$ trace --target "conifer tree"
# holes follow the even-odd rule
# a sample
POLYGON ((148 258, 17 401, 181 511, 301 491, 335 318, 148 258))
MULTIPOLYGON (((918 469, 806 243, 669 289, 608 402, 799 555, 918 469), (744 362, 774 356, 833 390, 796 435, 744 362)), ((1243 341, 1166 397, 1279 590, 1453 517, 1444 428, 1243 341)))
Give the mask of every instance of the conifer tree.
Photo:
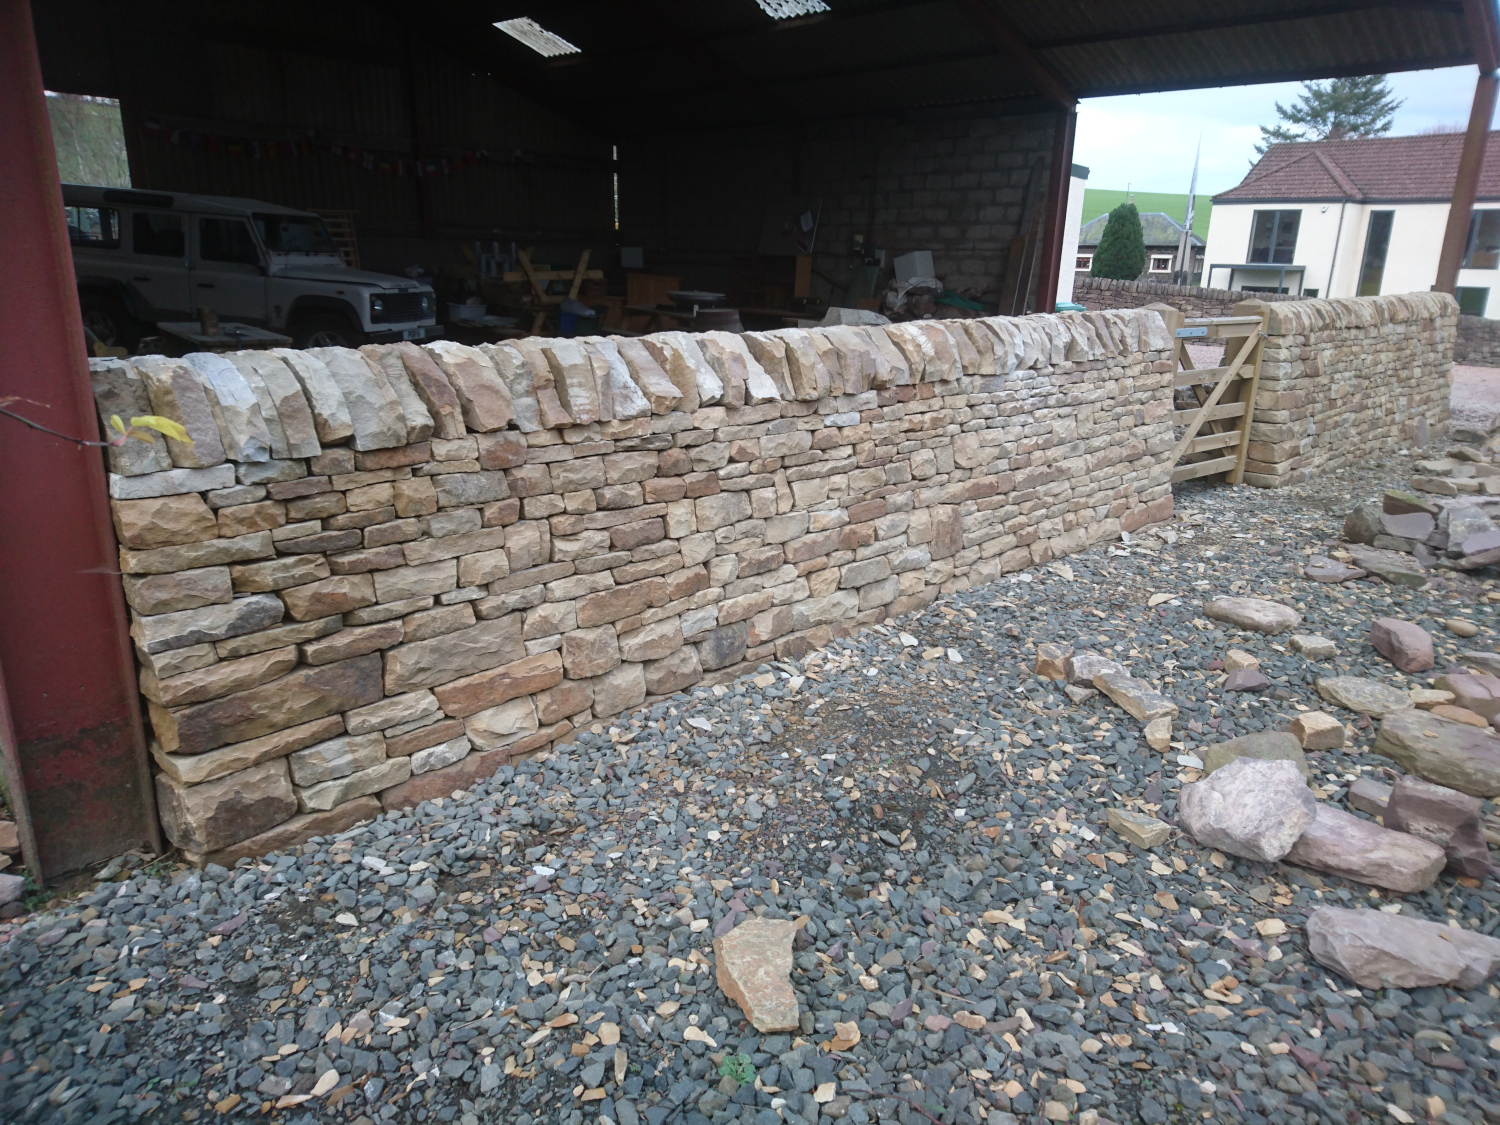
POLYGON ((1133 203, 1125 202, 1110 212, 1109 219, 1093 256, 1091 276, 1123 280, 1134 280, 1140 276, 1145 267, 1146 257, 1142 225, 1137 208, 1133 203))
POLYGON ((1338 78, 1322 82, 1304 82, 1298 101, 1289 107, 1276 103, 1279 121, 1273 126, 1261 126, 1262 142, 1256 146, 1257 153, 1263 154, 1271 143, 1346 139, 1384 135, 1392 128, 1394 111, 1404 103, 1393 97, 1384 74, 1349 78, 1338 78))

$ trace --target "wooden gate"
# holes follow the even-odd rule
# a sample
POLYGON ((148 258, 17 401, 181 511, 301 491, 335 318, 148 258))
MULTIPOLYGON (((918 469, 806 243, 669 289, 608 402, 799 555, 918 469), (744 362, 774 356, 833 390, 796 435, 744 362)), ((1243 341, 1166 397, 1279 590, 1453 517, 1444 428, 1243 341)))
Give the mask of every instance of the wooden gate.
POLYGON ((1265 326, 1264 313, 1212 318, 1187 318, 1178 310, 1162 305, 1154 305, 1174 336, 1174 397, 1185 388, 1197 402, 1174 409, 1173 421, 1177 436, 1172 456, 1172 483, 1224 473, 1226 483, 1239 484, 1243 479, 1259 377, 1265 326), (1188 344, 1224 340, 1224 365, 1198 369, 1188 351, 1188 344))

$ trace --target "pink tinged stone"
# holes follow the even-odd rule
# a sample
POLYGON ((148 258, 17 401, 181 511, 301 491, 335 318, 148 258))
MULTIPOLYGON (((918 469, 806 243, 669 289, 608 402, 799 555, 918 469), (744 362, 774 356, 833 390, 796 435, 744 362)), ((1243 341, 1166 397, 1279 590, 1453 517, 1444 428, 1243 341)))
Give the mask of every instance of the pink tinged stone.
POLYGON ((1459 875, 1479 879, 1490 873, 1492 862, 1481 824, 1482 801, 1478 798, 1416 777, 1403 776, 1395 782, 1383 813, 1383 821, 1387 828, 1421 838, 1442 847, 1447 857, 1447 868, 1459 875))
POLYGON ((486 354, 478 349, 444 341, 438 341, 423 348, 446 376, 462 408, 463 420, 469 430, 476 432, 490 432, 502 429, 519 416, 513 393, 486 354))
POLYGON ((285 439, 287 453, 275 453, 276 458, 305 458, 319 455, 322 451, 315 419, 300 382, 287 364, 270 352, 238 352, 228 357, 237 364, 250 382, 250 371, 255 373, 264 389, 285 439))
POLYGON ((1428 670, 1434 666, 1433 640, 1427 631, 1414 623, 1386 617, 1376 619, 1370 628, 1369 639, 1372 646, 1402 671, 1412 673, 1428 670))
MULTIPOLYGON (((1372 751, 1396 761, 1407 772, 1444 786, 1478 797, 1500 796, 1500 740, 1492 732, 1445 719, 1430 712, 1412 709, 1386 714, 1377 735, 1372 751)), ((1484 677, 1448 676, 1439 678, 1440 690, 1454 690, 1447 685, 1453 681, 1491 678, 1484 677)))
POLYGON ((409 445, 428 440, 434 433, 434 420, 423 399, 418 393, 400 353, 391 345, 366 344, 357 349, 370 362, 380 370, 402 407, 406 429, 406 440, 409 445))
POLYGON ((184 355, 184 360, 197 374, 203 386, 227 456, 231 460, 242 463, 268 461, 271 456, 271 438, 257 399, 249 384, 236 366, 221 355, 203 352, 184 355))
POLYGON ((133 365, 144 381, 154 414, 170 418, 183 426, 192 441, 184 442, 168 438, 167 447, 174 465, 180 468, 209 468, 225 461, 225 450, 204 388, 192 370, 180 361, 157 356, 136 358, 133 365))
POLYGON ((360 353, 349 348, 329 347, 308 350, 307 354, 321 361, 342 393, 348 408, 354 432, 351 444, 355 450, 365 451, 402 446, 408 443, 404 409, 382 372, 360 353))
POLYGON ((292 373, 301 387, 314 420, 317 438, 323 443, 339 443, 351 437, 354 431, 350 410, 342 391, 325 364, 310 352, 291 349, 272 349, 271 354, 282 361, 292 373))
POLYGON ((1442 847, 1412 835, 1387 829, 1340 809, 1319 804, 1314 822, 1293 845, 1285 857, 1287 862, 1403 893, 1416 893, 1432 885, 1448 859, 1442 847))
POLYGON ((1257 692, 1262 691, 1270 686, 1270 679, 1256 669, 1240 668, 1232 671, 1228 674, 1224 687, 1225 692, 1257 692))
POLYGON ((1205 779, 1182 787, 1179 803, 1180 826, 1198 842, 1245 858, 1273 863, 1285 857, 1299 837, 1314 821, 1317 803, 1294 762, 1237 758, 1205 779))
POLYGON ((1500 940, 1483 935, 1400 914, 1322 906, 1309 915, 1306 925, 1310 952, 1316 961, 1364 988, 1414 988, 1450 984, 1465 990, 1479 987, 1500 965, 1500 940))
POLYGON ((790 982, 793 937, 797 927, 791 921, 754 918, 746 921, 714 941, 717 983, 726 996, 738 1004, 750 1022, 763 1034, 798 1030, 799 1025, 798 997, 790 982))

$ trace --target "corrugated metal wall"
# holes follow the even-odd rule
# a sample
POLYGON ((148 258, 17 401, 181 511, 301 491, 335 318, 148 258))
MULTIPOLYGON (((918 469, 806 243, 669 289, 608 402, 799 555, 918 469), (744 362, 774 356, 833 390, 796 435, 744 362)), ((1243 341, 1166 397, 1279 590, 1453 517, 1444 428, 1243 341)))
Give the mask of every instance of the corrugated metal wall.
POLYGON ((309 5, 280 1, 207 5, 161 0, 122 5, 103 0, 48 0, 34 5, 46 83, 61 91, 120 98, 134 183, 139 187, 250 197, 303 208, 355 211, 361 240, 526 238, 560 247, 612 239, 613 215, 610 142, 433 47, 357 0, 309 5), (393 174, 398 161, 410 162, 421 150, 433 160, 449 160, 449 170, 421 177, 393 174), (270 145, 227 146, 227 139, 279 142, 281 151, 270 145), (359 151, 355 160, 328 151, 332 144, 359 151), (305 153, 288 156, 286 142, 305 142, 305 153))

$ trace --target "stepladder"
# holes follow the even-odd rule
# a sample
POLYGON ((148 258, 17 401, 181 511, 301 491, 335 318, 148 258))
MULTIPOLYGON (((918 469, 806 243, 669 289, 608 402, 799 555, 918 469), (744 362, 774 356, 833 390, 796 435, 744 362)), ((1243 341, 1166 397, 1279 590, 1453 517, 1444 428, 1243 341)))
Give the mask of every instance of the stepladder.
POLYGON ((1266 325, 1264 313, 1205 318, 1187 318, 1178 310, 1155 304, 1173 337, 1174 446, 1171 454, 1172 483, 1217 476, 1230 485, 1243 483, 1257 393, 1266 325), (1222 355, 1213 366, 1199 366, 1194 353, 1216 355, 1221 347, 1222 355))

